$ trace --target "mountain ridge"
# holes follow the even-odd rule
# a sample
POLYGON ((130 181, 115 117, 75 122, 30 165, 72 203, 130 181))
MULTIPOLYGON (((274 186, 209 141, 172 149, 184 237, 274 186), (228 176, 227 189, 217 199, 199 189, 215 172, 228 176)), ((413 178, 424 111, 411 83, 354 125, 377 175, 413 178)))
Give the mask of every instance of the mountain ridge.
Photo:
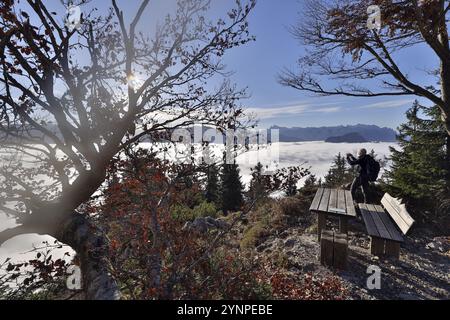
POLYGON ((368 141, 375 142, 395 142, 397 133, 394 129, 386 127, 381 127, 374 125, 356 124, 358 125, 321 126, 323 127, 291 127, 291 128, 274 125, 268 129, 278 129, 279 131, 280 142, 293 142, 316 141, 325 141, 330 138, 336 137, 340 137, 356 133, 368 141))

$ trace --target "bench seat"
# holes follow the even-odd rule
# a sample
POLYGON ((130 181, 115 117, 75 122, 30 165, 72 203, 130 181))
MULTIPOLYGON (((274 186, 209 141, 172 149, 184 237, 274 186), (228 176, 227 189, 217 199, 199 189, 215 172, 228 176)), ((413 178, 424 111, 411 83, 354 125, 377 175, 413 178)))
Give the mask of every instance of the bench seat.
POLYGON ((378 205, 359 204, 359 208, 363 219, 367 229, 367 231, 370 236, 379 238, 386 239, 398 242, 403 242, 404 240, 402 235, 388 215, 384 210, 382 206, 378 205))

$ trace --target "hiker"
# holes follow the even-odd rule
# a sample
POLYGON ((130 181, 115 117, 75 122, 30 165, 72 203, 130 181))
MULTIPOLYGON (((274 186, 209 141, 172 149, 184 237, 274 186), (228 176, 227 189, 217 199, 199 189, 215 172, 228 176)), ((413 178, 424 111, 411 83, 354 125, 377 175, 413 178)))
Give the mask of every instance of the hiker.
POLYGON ((358 164, 358 176, 354 178, 353 182, 351 186, 351 193, 354 200, 355 198, 356 190, 360 187, 362 187, 362 191, 364 198, 364 203, 367 203, 368 199, 369 191, 369 181, 371 180, 369 177, 369 172, 368 167, 371 156, 367 155, 367 149, 360 149, 358 152, 358 158, 356 158, 350 153, 347 154, 347 160, 349 164, 353 166, 358 164))

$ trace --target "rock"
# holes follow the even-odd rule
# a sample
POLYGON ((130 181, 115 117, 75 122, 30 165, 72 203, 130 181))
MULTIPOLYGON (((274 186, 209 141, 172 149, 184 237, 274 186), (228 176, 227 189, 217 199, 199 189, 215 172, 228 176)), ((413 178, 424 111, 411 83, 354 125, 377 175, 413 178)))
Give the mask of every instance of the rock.
POLYGON ((450 248, 450 244, 449 240, 445 237, 436 237, 430 242, 426 245, 426 249, 433 250, 437 250, 441 252, 445 252, 449 250, 450 248))
POLYGON ((256 248, 257 252, 262 252, 266 250, 266 249, 270 247, 270 244, 266 243, 264 243, 260 245, 256 248))
POLYGON ((399 299, 402 300, 420 300, 420 298, 416 295, 412 293, 400 293, 398 296, 399 299))
POLYGON ((289 232, 287 231, 285 231, 283 232, 279 235, 280 240, 281 239, 285 239, 289 236, 289 232))
POLYGON ((225 229, 229 228, 229 224, 223 220, 215 219, 211 217, 199 217, 201 218, 197 218, 192 222, 188 222, 184 225, 183 229, 187 229, 196 231, 200 233, 205 233, 210 229, 225 229))
POLYGON ((295 239, 289 239, 285 241, 284 244, 285 247, 290 248, 294 246, 297 242, 295 239))
POLYGON ((295 254, 296 253, 292 250, 290 250, 286 252, 286 255, 290 257, 294 256, 295 254))
POLYGON ((282 247, 284 245, 283 240, 279 239, 277 239, 274 243, 274 245, 278 247, 282 247))

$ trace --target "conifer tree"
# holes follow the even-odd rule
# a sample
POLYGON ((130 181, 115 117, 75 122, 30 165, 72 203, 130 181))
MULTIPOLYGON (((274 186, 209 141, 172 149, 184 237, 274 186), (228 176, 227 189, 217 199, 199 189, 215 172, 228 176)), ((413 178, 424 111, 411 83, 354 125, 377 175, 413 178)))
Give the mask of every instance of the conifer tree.
POLYGON ((221 177, 222 207, 222 209, 225 215, 230 211, 239 211, 243 203, 243 185, 241 181, 240 172, 239 168, 237 164, 225 164, 222 166, 221 177))
POLYGON ((258 199, 262 199, 268 196, 269 192, 270 184, 270 176, 265 176, 263 173, 263 165, 259 162, 255 167, 251 169, 251 173, 252 177, 250 183, 248 195, 251 201, 254 201, 258 199))
POLYGON ((302 189, 309 190, 316 188, 320 186, 319 184, 320 182, 314 174, 310 174, 306 179, 302 188, 302 189))
POLYGON ((299 180, 299 178, 295 176, 295 172, 293 170, 289 170, 287 174, 285 188, 285 192, 286 196, 291 197, 296 195, 298 190, 297 188, 297 184, 299 180))
POLYGON ((325 183, 324 183, 326 187, 338 187, 344 184, 351 182, 353 177, 345 156, 342 156, 340 152, 335 158, 331 167, 328 172, 328 173, 325 177, 325 183))
POLYGON ((211 203, 218 204, 220 199, 220 193, 219 174, 219 170, 216 164, 212 164, 206 168, 206 184, 205 197, 207 201, 207 202, 211 203))
POLYGON ((390 170, 387 171, 386 176, 388 184, 387 189, 395 195, 428 207, 436 208, 438 196, 445 195, 448 191, 448 169, 447 150, 449 141, 437 107, 429 107, 421 106, 416 100, 413 105, 407 112, 407 122, 399 127, 399 134, 397 138, 400 148, 391 148, 391 158, 392 162, 390 170))

